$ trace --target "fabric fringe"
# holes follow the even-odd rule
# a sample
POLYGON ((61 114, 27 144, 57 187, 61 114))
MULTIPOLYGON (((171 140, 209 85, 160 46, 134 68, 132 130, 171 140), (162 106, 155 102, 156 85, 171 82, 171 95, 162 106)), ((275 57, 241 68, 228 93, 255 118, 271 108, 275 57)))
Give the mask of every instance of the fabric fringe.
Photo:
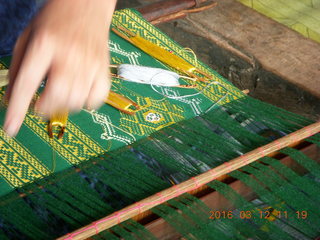
MULTIPOLYGON (((223 106, 204 115, 169 126, 127 147, 108 153, 75 167, 20 188, 0 199, 0 239, 53 239, 66 234, 160 191, 188 179, 278 138, 313 123, 309 120, 248 97, 223 106)), ((282 151, 310 172, 307 176, 301 176, 275 159, 268 157, 263 158, 259 161, 229 174, 244 183, 256 193, 259 204, 248 201, 228 185, 218 181, 211 182, 208 186, 223 195, 235 208, 233 219, 209 219, 211 209, 196 197, 186 194, 152 209, 154 213, 163 218, 185 239, 310 239, 320 234, 319 190, 320 165, 295 149, 287 148, 282 151), (260 216, 263 206, 271 206, 279 211, 287 211, 289 218, 276 218, 272 221, 260 216), (253 216, 246 219, 237 218, 241 211, 249 211, 253 216), (308 211, 307 220, 295 217, 298 211, 308 211)), ((137 222, 131 220, 98 234, 94 239, 154 239, 153 235, 137 222)), ((320 136, 316 135, 307 140, 320 146, 320 136)))

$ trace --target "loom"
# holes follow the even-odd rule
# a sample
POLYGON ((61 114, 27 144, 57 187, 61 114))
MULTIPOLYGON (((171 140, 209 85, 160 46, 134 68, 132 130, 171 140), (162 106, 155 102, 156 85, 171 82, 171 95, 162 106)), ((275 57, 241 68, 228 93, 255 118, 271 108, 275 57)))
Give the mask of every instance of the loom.
MULTIPOLYGON (((15 139, 8 139, 1 129, 0 206, 0 239, 221 239, 315 239, 320 236, 320 167, 319 163, 320 123, 305 118, 249 97, 145 20, 134 10, 127 9, 116 12, 113 19, 113 27, 121 26, 174 54, 198 69, 210 80, 220 83, 208 86, 206 82, 199 81, 194 89, 174 89, 162 86, 157 88, 163 95, 156 94, 150 86, 127 82, 114 77, 112 90, 137 103, 140 107, 133 116, 123 113, 107 105, 96 111, 83 111, 76 115, 70 116, 64 136, 60 139, 48 137, 47 123, 31 112, 27 116, 20 133, 15 139), (183 96, 191 93, 200 93, 195 97, 170 99, 163 96, 183 96)), ((174 71, 178 70, 152 57, 112 32, 110 41, 111 61, 114 65, 125 63, 157 67, 174 71)), ((3 58, 1 68, 8 68, 10 59, 3 58)), ((188 79, 182 79, 189 85, 188 79)))

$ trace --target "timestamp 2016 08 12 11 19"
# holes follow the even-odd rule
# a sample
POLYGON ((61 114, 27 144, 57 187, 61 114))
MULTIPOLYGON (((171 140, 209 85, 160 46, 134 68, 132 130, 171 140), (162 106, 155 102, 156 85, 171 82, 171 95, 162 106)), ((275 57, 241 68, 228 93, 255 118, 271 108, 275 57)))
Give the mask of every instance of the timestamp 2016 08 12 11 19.
POLYGON ((262 219, 279 218, 283 218, 287 219, 292 217, 300 219, 306 219, 308 216, 308 211, 304 210, 294 212, 290 211, 290 213, 287 211, 280 211, 273 209, 265 209, 267 210, 261 209, 263 210, 245 210, 241 211, 223 210, 210 211, 210 214, 209 219, 234 219, 232 218, 249 219, 258 218, 262 219))

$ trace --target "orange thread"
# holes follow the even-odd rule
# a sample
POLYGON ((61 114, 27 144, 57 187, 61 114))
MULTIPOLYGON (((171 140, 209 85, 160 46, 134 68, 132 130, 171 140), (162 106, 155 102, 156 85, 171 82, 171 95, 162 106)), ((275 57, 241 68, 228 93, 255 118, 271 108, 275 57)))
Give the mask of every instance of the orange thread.
POLYGON ((141 214, 141 206, 143 206, 142 202, 141 204, 140 202, 137 207, 138 207, 138 213, 141 214))
POLYGON ((215 180, 216 179, 216 175, 214 174, 216 174, 216 170, 214 169, 212 169, 208 171, 211 173, 211 174, 213 178, 212 180, 215 180))
POLYGON ((244 159, 242 160, 246 165, 249 164, 249 158, 245 157, 244 155, 240 155, 240 159, 244 159))
POLYGON ((179 196, 185 193, 182 191, 182 189, 178 186, 180 185, 174 185, 173 188, 177 189, 177 191, 178 195, 176 196, 179 196))
POLYGON ((198 180, 194 177, 191 177, 191 179, 195 182, 196 188, 200 187, 202 185, 200 185, 198 180))
POLYGON ((263 147, 259 147, 258 149, 258 153, 261 154, 261 158, 265 157, 265 149, 263 147))
POLYGON ((226 169, 230 170, 231 169, 230 164, 228 161, 223 164, 224 165, 226 166, 226 169))
POLYGON ((274 143, 278 144, 277 145, 277 148, 281 148, 281 144, 282 145, 278 140, 277 138, 275 141, 274 139, 274 143))
POLYGON ((309 127, 307 127, 306 130, 307 134, 308 132, 309 137, 310 137, 316 134, 314 133, 313 133, 311 128, 309 127))
POLYGON ((115 212, 115 214, 117 218, 117 224, 120 224, 121 223, 120 214, 122 213, 119 212, 115 212))
POLYGON ((166 201, 165 197, 160 193, 162 192, 159 192, 155 194, 160 197, 160 202, 162 202, 162 203, 166 201))
POLYGON ((72 240, 73 239, 72 234, 69 233, 65 235, 67 235, 67 238, 63 239, 66 240, 72 240))
POLYGON ((294 131, 291 135, 291 136, 295 143, 296 142, 299 141, 297 139, 299 138, 300 134, 295 132, 294 131))
POLYGON ((100 231, 99 232, 98 225, 97 227, 98 222, 94 222, 93 225, 96 231, 96 235, 98 235, 100 231))

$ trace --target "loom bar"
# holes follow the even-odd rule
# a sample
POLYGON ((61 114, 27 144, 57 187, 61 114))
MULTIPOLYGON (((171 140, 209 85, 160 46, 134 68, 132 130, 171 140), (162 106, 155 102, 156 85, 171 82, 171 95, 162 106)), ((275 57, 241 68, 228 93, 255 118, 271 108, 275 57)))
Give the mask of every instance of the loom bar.
MULTIPOLYGON (((154 214, 149 210, 149 214, 155 216, 155 218, 145 223, 143 222, 144 227, 157 239, 181 239, 181 234, 176 231, 171 225, 162 218, 154 214)), ((197 196, 199 192, 187 192, 192 195, 193 195, 202 201, 210 209, 217 211, 221 209, 229 211, 235 210, 235 206, 224 198, 219 192, 209 188, 210 192, 201 196, 197 196)), ((257 195, 253 190, 244 183, 239 180, 235 180, 227 184, 249 202, 255 199, 257 195)), ((316 144, 306 143, 309 145, 305 146, 306 142, 303 142, 298 145, 294 147, 300 150, 304 154, 320 163, 320 156, 319 149, 316 144)), ((274 157, 280 161, 283 165, 288 167, 300 175, 301 174, 306 174, 308 171, 295 162, 290 156, 286 156, 278 157, 283 154, 278 152, 274 157)), ((148 217, 148 215, 140 218, 134 217, 133 220, 138 221, 148 217)), ((217 181, 223 181, 219 177, 217 181)), ((272 153, 267 156, 271 157, 272 153)))
POLYGON ((277 151, 320 132, 320 122, 316 122, 290 134, 270 143, 249 152, 243 155, 221 165, 197 176, 184 182, 164 190, 158 193, 144 199, 123 209, 71 233, 57 239, 60 240, 79 240, 86 239, 97 234, 97 228, 99 232, 106 230, 141 213, 146 211, 167 201, 179 196, 184 193, 191 191, 220 177, 247 165, 261 158, 262 157, 277 151))
POLYGON ((197 0, 199 1, 193 0, 164 0, 162 1, 161 1, 144 6, 137 9, 143 16, 147 21, 152 21, 164 16, 170 15, 181 11, 195 6, 197 5, 197 1, 199 3, 205 2, 208 0, 197 0))
POLYGON ((182 18, 186 17, 188 13, 195 13, 204 11, 216 6, 218 4, 215 2, 212 3, 202 7, 189 9, 184 10, 168 15, 163 16, 149 22, 154 25, 159 25, 157 24, 168 22, 182 18))

